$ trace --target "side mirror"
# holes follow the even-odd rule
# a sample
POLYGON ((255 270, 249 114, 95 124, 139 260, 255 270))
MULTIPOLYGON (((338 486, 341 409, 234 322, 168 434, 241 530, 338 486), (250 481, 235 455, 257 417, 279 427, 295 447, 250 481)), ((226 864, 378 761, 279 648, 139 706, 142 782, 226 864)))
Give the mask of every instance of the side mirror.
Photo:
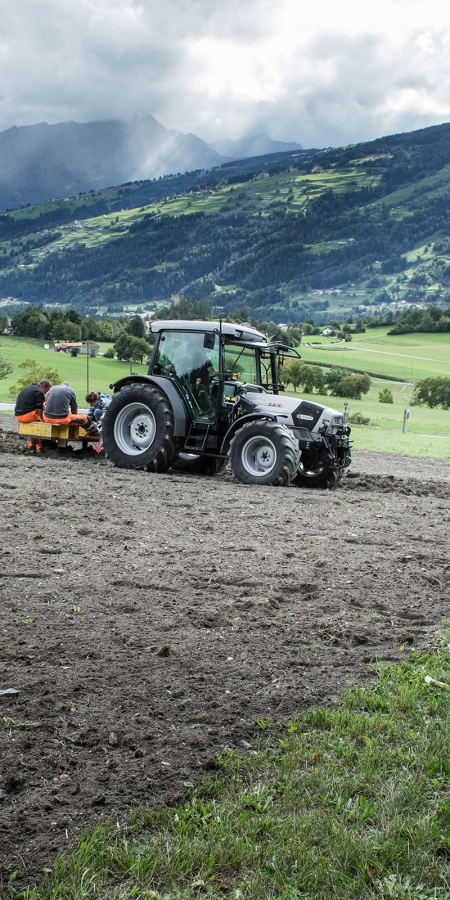
POLYGON ((206 332, 204 336, 203 347, 206 349, 214 349, 215 343, 215 333, 213 332, 206 332))

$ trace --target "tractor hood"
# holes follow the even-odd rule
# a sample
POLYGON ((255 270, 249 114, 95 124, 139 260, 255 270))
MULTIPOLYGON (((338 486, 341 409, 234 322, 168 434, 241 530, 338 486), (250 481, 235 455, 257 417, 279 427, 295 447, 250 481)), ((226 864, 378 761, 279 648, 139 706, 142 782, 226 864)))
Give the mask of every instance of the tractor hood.
POLYGON ((294 397, 249 391, 245 391, 242 395, 242 401, 249 410, 263 414, 267 413, 282 418, 289 418, 289 425, 306 428, 310 431, 317 431, 319 427, 325 425, 331 428, 344 425, 343 414, 336 410, 308 400, 300 400, 294 397))

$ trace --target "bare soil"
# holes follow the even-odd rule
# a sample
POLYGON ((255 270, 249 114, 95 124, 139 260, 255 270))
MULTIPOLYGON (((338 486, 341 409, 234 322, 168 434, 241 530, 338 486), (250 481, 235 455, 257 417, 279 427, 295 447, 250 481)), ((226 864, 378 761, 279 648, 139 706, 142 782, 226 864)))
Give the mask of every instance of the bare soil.
POLYGON ((311 704, 333 704, 349 684, 375 678, 377 664, 406 659, 409 648, 429 648, 449 611, 450 461, 354 451, 355 462, 340 488, 332 491, 237 486, 229 473, 212 479, 119 470, 93 452, 46 450, 42 459, 29 455, 9 416, 0 416, 0 503, 3 541, 0 560, 0 820, 1 872, 4 879, 17 870, 17 886, 37 881, 56 852, 71 849, 83 827, 101 816, 126 821, 130 806, 179 799, 205 769, 216 767, 216 756, 226 745, 246 751, 255 747, 260 717, 287 722, 311 704))

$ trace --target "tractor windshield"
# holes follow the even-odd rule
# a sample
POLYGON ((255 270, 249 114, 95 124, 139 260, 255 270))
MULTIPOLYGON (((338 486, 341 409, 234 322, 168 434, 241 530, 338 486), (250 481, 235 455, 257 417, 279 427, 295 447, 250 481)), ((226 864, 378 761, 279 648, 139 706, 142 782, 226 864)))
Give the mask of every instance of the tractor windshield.
POLYGON ((235 344, 225 343, 225 357, 224 361, 225 377, 228 375, 232 378, 236 378, 241 382, 252 384, 258 384, 258 375, 255 349, 248 347, 243 347, 235 344))

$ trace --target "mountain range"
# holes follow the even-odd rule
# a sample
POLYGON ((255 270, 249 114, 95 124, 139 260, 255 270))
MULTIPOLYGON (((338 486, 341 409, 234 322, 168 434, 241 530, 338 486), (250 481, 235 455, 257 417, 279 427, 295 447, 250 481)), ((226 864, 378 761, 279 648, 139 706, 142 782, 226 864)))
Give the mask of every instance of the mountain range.
POLYGON ((249 158, 277 152, 283 152, 294 151, 303 149, 301 145, 295 142, 274 141, 267 133, 264 132, 258 135, 243 138, 239 140, 225 139, 209 144, 210 148, 223 156, 233 159, 249 158))
POLYGON ((264 153, 301 149, 299 144, 273 141, 266 133, 239 141, 225 140, 211 146, 195 135, 165 128, 151 114, 128 122, 123 120, 107 120, 84 123, 67 122, 51 125, 44 123, 29 126, 13 127, 0 133, 0 209, 16 208, 24 205, 41 203, 53 198, 69 197, 79 193, 137 180, 157 178, 164 175, 211 168, 238 157, 250 157, 264 153))
POLYGON ((83 310, 119 312, 125 308, 158 310, 178 291, 196 301, 207 299, 219 314, 244 308, 259 319, 279 321, 329 320, 367 308, 380 315, 402 304, 437 305, 450 302, 450 123, 409 133, 386 136, 370 142, 337 148, 277 152, 225 162, 218 166, 150 180, 139 180, 0 214, 0 296, 31 304, 64 304, 83 310))

